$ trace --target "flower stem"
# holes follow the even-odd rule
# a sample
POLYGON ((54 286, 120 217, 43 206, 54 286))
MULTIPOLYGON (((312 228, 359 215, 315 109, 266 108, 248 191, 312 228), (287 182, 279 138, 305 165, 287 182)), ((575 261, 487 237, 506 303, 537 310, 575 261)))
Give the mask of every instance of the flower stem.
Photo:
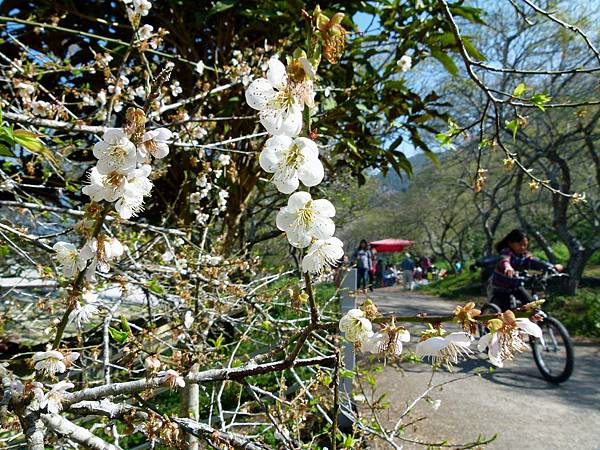
POLYGON ((311 277, 307 272, 304 275, 310 308, 311 316, 311 325, 317 325, 318 321, 318 310, 314 296, 314 294, 311 277))
MULTIPOLYGON (((64 331, 68 323, 69 317, 75 306, 75 302, 70 302, 58 325, 53 345, 53 349, 58 349, 60 345, 64 331)), ((92 231, 91 237, 94 238, 98 236, 102 228, 105 219, 110 209, 111 204, 106 202, 98 218, 92 231)), ((89 261, 85 268, 79 272, 75 280, 73 281, 71 291, 72 294, 77 294, 80 292, 84 279, 85 273, 89 265, 89 261)))
MULTIPOLYGON (((383 324, 384 323, 389 323, 393 320, 396 322, 421 323, 426 323, 435 324, 456 321, 456 316, 452 315, 444 316, 428 316, 425 315, 421 316, 393 316, 379 317, 372 320, 373 323, 383 324)), ((485 323, 489 320, 497 318, 499 314, 488 314, 475 317, 473 319, 481 323, 485 323)), ((534 315, 537 311, 514 311, 515 318, 529 318, 534 315)))

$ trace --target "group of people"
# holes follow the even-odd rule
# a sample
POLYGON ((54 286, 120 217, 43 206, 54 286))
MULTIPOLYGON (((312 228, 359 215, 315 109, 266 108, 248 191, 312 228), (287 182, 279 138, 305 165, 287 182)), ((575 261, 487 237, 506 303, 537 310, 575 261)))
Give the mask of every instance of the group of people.
POLYGON ((412 291, 417 283, 422 283, 425 279, 432 280, 438 275, 429 257, 423 256, 414 258, 407 252, 404 259, 401 263, 399 269, 394 265, 386 263, 382 257, 378 257, 377 252, 366 240, 361 240, 359 246, 353 254, 350 263, 355 265, 357 272, 357 288, 365 291, 368 289, 372 291, 374 287, 385 287, 394 286, 402 280, 404 288, 412 291))
POLYGON ((413 259, 409 253, 405 253, 405 257, 401 263, 401 267, 403 275, 403 285, 405 290, 413 290, 416 285, 426 283, 438 278, 440 274, 432 263, 430 258, 427 256, 417 256, 413 259))

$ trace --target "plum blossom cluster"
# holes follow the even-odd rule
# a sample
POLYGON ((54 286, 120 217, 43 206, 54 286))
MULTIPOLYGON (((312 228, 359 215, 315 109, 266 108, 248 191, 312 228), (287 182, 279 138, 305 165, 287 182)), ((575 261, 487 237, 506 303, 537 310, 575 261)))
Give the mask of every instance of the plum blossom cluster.
POLYGON ((44 352, 36 352, 33 356, 33 362, 35 370, 40 373, 49 377, 53 377, 57 374, 65 373, 81 355, 76 352, 63 352, 56 350, 49 350, 44 352))
MULTIPOLYGON (((474 336, 477 320, 480 312, 470 303, 462 307, 456 307, 453 319, 463 326, 464 331, 448 333, 439 323, 434 326, 428 323, 428 328, 422 332, 416 346, 416 355, 421 358, 429 357, 434 364, 444 364, 450 367, 462 358, 467 358, 474 354, 471 346, 475 340, 474 336)), ((410 342, 410 335, 408 331, 391 323, 383 325, 378 333, 373 330, 373 322, 378 316, 377 310, 374 304, 368 300, 359 308, 351 309, 340 319, 339 328, 347 340, 366 353, 385 353, 398 356, 402 353, 403 343, 410 342)), ((478 339, 477 347, 480 352, 487 350, 490 362, 497 367, 503 367, 504 361, 512 359, 514 354, 525 351, 528 347, 523 338, 527 335, 543 340, 541 327, 526 318, 516 318, 512 311, 507 311, 484 323, 489 332, 478 339)))
POLYGON ((324 175, 323 165, 319 158, 319 148, 311 138, 299 136, 303 130, 303 113, 308 107, 308 117, 314 104, 314 89, 315 69, 304 53, 300 52, 299 56, 291 59, 287 67, 275 56, 270 58, 266 77, 254 80, 249 86, 245 94, 248 105, 259 111, 259 120, 271 136, 266 142, 259 157, 259 163, 266 172, 273 174, 271 180, 280 192, 290 196, 286 207, 282 208, 277 215, 276 226, 285 233, 290 244, 297 248, 308 248, 302 262, 302 271, 319 275, 325 268, 336 264, 343 256, 343 244, 338 238, 334 237, 335 225, 332 219, 336 212, 332 203, 326 199, 313 199, 308 191, 298 191, 301 182, 306 188, 317 186, 323 179, 324 175))
MULTIPOLYGON (((163 158, 169 153, 168 141, 172 139, 172 133, 164 128, 145 130, 145 114, 140 110, 132 108, 127 112, 128 126, 124 128, 110 128, 106 130, 101 141, 94 145, 93 152, 98 164, 90 170, 90 182, 82 188, 82 192, 92 200, 89 210, 96 211, 100 209, 96 203, 105 202, 105 212, 109 204, 114 204, 114 208, 122 219, 129 219, 143 210, 144 198, 150 194, 152 183, 149 178, 151 171, 150 161, 163 158)), ((60 241, 53 246, 65 277, 70 278, 84 272, 86 281, 93 281, 96 272, 109 273, 111 261, 123 256, 124 248, 117 238, 93 231, 89 221, 84 220, 81 225, 82 232, 88 239, 80 249, 72 243, 60 241)), ((91 293, 83 293, 80 299, 75 299, 75 307, 70 318, 79 326, 88 321, 91 316, 97 312, 95 296, 91 293)))
POLYGON ((221 181, 226 179, 227 170, 231 163, 231 156, 227 154, 221 154, 212 161, 204 161, 202 164, 202 173, 196 178, 196 191, 190 194, 189 198, 196 221, 199 225, 204 226, 210 222, 211 218, 217 216, 226 211, 230 193, 219 185, 221 181))
POLYGON ((394 323, 385 325, 377 332, 373 331, 373 325, 370 319, 374 319, 377 315, 377 310, 374 304, 369 299, 359 308, 352 309, 342 317, 339 323, 339 328, 344 334, 347 340, 353 343, 364 352, 375 354, 390 354, 399 357, 403 349, 403 343, 410 342, 410 333, 402 327, 395 326, 394 323))
POLYGON ((169 150, 167 143, 172 137, 172 133, 164 128, 146 131, 137 146, 133 143, 125 130, 118 128, 110 128, 104 133, 103 140, 95 144, 93 152, 98 161, 97 165, 92 170, 90 174, 90 184, 83 188, 83 193, 96 202, 105 201, 115 203, 115 208, 122 219, 129 219, 143 209, 144 197, 148 196, 152 188, 152 184, 149 178, 151 170, 149 163, 152 157, 159 159, 163 158, 168 154, 169 150))

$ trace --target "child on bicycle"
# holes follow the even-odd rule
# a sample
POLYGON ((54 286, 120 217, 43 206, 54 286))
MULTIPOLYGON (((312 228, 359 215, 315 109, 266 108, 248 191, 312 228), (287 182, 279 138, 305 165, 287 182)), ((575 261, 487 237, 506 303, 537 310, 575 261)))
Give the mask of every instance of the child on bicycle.
POLYGON ((520 229, 514 229, 495 245, 495 247, 500 256, 492 276, 492 291, 491 302, 499 306, 503 312, 504 311, 516 305, 511 305, 511 295, 524 304, 532 301, 531 297, 528 292, 524 289, 519 279, 515 278, 517 271, 526 270, 530 269, 544 271, 563 271, 563 266, 559 264, 552 265, 552 264, 532 256, 527 250, 528 244, 528 239, 526 234, 520 229))

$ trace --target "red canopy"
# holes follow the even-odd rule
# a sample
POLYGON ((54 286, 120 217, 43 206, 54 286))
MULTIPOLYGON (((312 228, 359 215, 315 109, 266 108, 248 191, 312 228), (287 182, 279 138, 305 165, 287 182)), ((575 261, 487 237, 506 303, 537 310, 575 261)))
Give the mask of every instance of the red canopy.
POLYGON ((408 246, 413 245, 414 241, 398 239, 383 239, 385 240, 372 241, 369 243, 371 247, 375 249, 379 252, 400 252, 404 250, 408 246))

